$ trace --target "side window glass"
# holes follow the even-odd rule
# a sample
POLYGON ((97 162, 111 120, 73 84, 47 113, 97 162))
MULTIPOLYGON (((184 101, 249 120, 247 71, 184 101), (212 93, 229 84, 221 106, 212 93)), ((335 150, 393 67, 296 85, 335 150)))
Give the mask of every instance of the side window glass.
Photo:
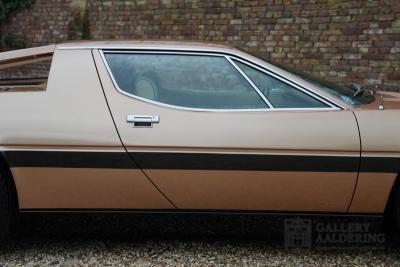
POLYGON ((119 88, 129 94, 150 100, 171 105, 190 108, 217 109, 254 109, 269 108, 264 101, 246 80, 224 57, 218 56, 190 55, 143 54, 137 53, 110 53, 104 52, 105 57, 112 74, 119 88))
POLYGON ((234 60, 234 61, 262 92, 275 108, 325 108, 329 106, 313 97, 279 80, 241 62, 234 60))

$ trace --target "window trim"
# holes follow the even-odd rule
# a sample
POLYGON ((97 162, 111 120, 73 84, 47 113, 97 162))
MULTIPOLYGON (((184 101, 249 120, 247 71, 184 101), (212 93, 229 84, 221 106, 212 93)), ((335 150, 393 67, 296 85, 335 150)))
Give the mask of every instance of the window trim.
POLYGON ((98 50, 109 75, 115 88, 120 93, 127 96, 149 103, 164 107, 189 111, 212 112, 253 112, 276 111, 323 111, 342 110, 325 99, 316 95, 308 93, 311 97, 318 99, 330 107, 322 108, 274 108, 273 106, 260 90, 251 80, 232 60, 232 59, 240 61, 243 63, 255 68, 297 89, 307 93, 308 91, 285 79, 280 76, 266 70, 253 63, 249 63, 249 61, 240 58, 236 56, 226 54, 218 52, 208 52, 174 51, 143 50, 142 50, 118 50, 98 49, 98 50), (252 109, 216 109, 194 108, 178 106, 155 101, 131 94, 121 89, 118 85, 113 74, 105 57, 104 53, 115 53, 122 54, 120 53, 133 54, 154 54, 177 55, 213 56, 220 57, 224 57, 242 76, 251 86, 262 99, 268 108, 252 109))
MULTIPOLYGON (((113 74, 104 55, 103 49, 101 51, 101 55, 114 86, 119 92, 127 96, 143 101, 165 107, 183 110, 190 111, 199 111, 222 112, 235 112, 252 111, 250 112, 257 111, 266 111, 271 109, 262 96, 250 85, 257 95, 259 95, 265 104, 268 108, 250 109, 216 109, 194 108, 173 105, 152 100, 131 94, 123 90, 119 87, 113 74)), ((144 51, 106 51, 106 53, 115 53, 138 54, 156 54, 179 55, 185 55, 206 56, 210 56, 221 57, 228 61, 226 62, 229 64, 236 70, 237 70, 230 62, 225 56, 217 53, 203 53, 181 52, 166 52, 144 51)), ((243 76, 239 71, 239 75, 248 82, 245 76, 243 76)))
MULTIPOLYGON (((326 109, 337 108, 332 103, 326 100, 315 93, 301 87, 287 79, 282 79, 282 77, 276 74, 258 66, 254 64, 248 62, 244 60, 237 57, 230 56, 232 63, 233 64, 239 68, 241 68, 233 61, 235 60, 240 62, 250 67, 260 71, 266 74, 267 75, 272 77, 292 87, 297 90, 298 90, 319 101, 325 104, 330 107, 322 108, 314 108, 310 107, 305 109, 315 110, 316 109, 326 109)), ((300 108, 278 108, 274 107, 274 109, 285 110, 298 109, 300 108)), ((243 75, 247 75, 243 70, 243 75)), ((258 89, 261 93, 262 93, 260 89, 258 89)))
POLYGON ((226 60, 240 73, 251 86, 257 93, 262 99, 269 107, 270 109, 274 109, 275 108, 267 98, 256 85, 245 73, 240 67, 235 64, 231 58, 227 56, 225 56, 226 60))

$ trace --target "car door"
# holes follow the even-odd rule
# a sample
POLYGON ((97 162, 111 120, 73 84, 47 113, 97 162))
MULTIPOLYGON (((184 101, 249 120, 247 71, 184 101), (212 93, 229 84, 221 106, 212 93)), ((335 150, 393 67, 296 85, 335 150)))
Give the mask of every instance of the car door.
POLYGON ((10 168, 18 197, 18 206, 19 210, 102 209, 167 209, 174 208, 152 184, 139 168, 135 168, 120 141, 107 105, 93 60, 91 50, 43 47, 13 52, 8 60, 14 64, 25 62, 31 63, 46 59, 38 65, 20 65, 24 68, 7 69, 8 75, 25 75, 32 71, 42 71, 44 67, 43 63, 51 58, 50 51, 55 50, 48 79, 40 79, 40 89, 26 86, 29 82, 36 83, 38 79, 28 79, 33 81, 10 80, 22 86, 19 92, 5 92, 0 94, 0 161, 4 160, 10 168))
POLYGON ((107 99, 117 128, 124 145, 136 163, 146 174, 160 191, 179 209, 291 211, 326 211, 342 212, 347 211, 356 184, 360 152, 359 136, 355 119, 351 111, 339 108, 318 96, 250 64, 242 60, 215 53, 136 51, 94 51, 94 56, 107 99))

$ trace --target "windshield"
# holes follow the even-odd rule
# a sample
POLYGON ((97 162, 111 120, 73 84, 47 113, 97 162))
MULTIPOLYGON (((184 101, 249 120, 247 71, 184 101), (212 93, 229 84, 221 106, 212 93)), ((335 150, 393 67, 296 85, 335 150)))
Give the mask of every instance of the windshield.
POLYGON ((373 102, 375 99, 373 95, 370 90, 365 90, 360 86, 353 83, 346 85, 346 86, 327 81, 321 78, 278 63, 272 61, 261 56, 252 54, 255 56, 290 73, 310 83, 311 83, 344 102, 352 106, 357 106, 363 104, 367 104, 373 102))

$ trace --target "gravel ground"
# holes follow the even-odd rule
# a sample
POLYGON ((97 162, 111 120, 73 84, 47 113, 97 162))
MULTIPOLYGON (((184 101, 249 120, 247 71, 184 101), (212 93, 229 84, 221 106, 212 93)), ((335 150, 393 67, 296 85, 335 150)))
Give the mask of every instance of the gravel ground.
MULTIPOLYGON (((0 249, 0 266, 193 266, 296 266, 300 265, 307 266, 323 265, 332 266, 400 266, 400 246, 392 240, 384 246, 367 246, 356 248, 346 248, 326 249, 320 247, 308 249, 284 249, 283 224, 285 217, 274 217, 262 215, 245 216, 231 215, 218 216, 214 215, 172 215, 160 214, 156 215, 122 214, 23 214, 17 220, 15 234, 4 248, 0 249)), ((313 218, 313 222, 333 223, 346 221, 347 224, 354 223, 354 219, 334 218, 313 218)), ((374 219, 362 220, 356 219, 356 223, 369 223, 377 232, 381 227, 381 221, 374 219)))

